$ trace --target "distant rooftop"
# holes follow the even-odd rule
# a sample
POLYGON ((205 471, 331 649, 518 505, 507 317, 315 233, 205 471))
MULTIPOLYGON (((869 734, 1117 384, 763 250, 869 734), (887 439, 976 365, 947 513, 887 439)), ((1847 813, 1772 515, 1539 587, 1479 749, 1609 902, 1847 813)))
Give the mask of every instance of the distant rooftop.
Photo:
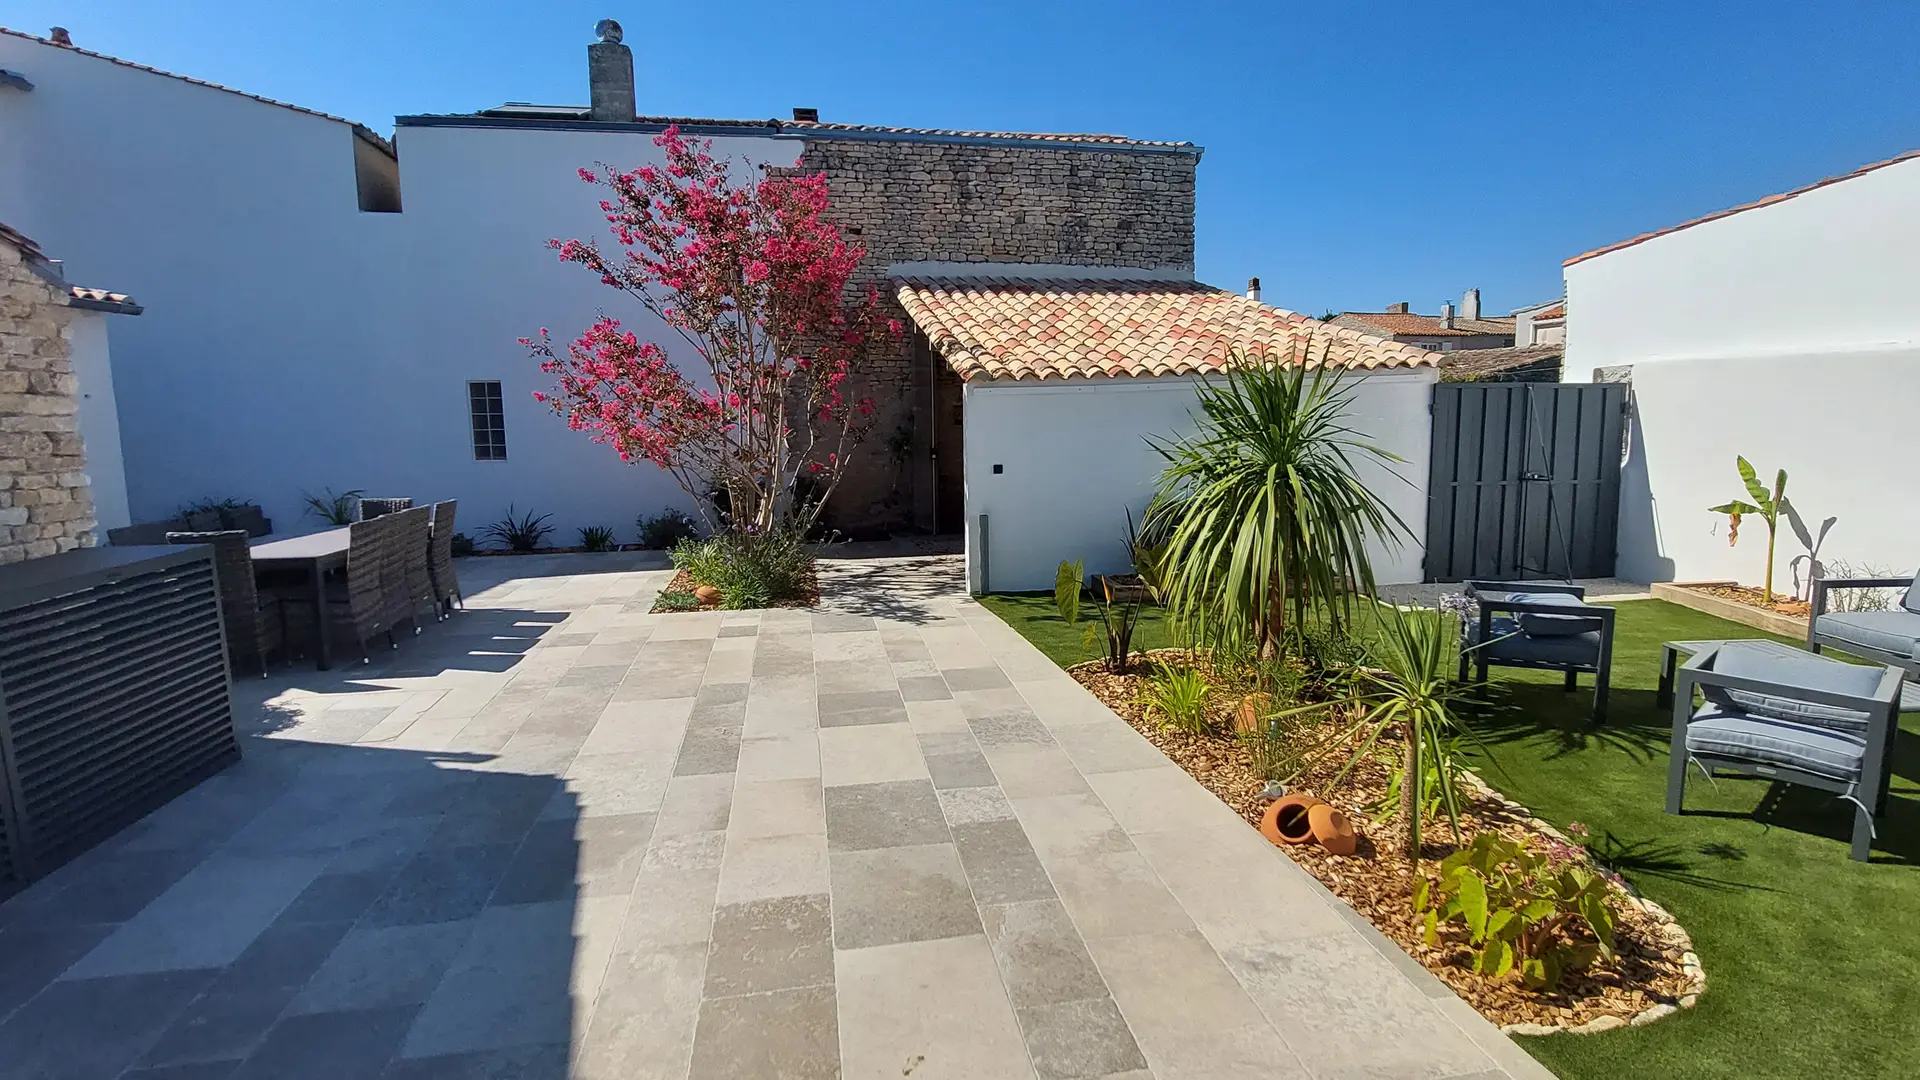
POLYGON ((570 129, 617 129, 654 132, 672 125, 694 135, 764 135, 774 137, 805 137, 854 140, 971 143, 1044 144, 1130 151, 1187 153, 1198 156, 1203 149, 1192 143, 1140 140, 1113 134, 1087 133, 1047 133, 899 127, 822 122, 817 120, 742 119, 660 116, 638 116, 631 122, 592 121, 587 106, 511 102, 473 113, 404 115, 396 118, 396 126, 543 127, 570 129))

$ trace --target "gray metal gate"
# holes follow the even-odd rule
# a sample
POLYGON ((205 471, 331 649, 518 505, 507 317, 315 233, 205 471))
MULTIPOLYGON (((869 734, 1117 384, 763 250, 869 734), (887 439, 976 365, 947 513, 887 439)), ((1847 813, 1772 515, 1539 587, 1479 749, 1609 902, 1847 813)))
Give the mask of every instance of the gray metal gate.
POLYGON ((1609 577, 1614 573, 1626 386, 1618 384, 1439 383, 1435 388, 1425 571, 1428 581, 1609 577))

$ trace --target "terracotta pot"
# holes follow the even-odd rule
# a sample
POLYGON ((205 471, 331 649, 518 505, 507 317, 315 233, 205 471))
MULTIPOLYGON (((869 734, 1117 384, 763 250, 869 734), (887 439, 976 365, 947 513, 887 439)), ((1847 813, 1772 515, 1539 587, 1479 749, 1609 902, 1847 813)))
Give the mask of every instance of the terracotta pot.
POLYGON ((1272 708, 1272 697, 1264 692, 1257 692, 1244 697, 1235 710, 1234 717, 1235 732, 1242 734, 1255 734, 1261 731, 1261 715, 1272 708))
POLYGON ((1261 832, 1275 845, 1301 844, 1311 842, 1314 838, 1309 819, 1309 809, 1325 804, 1313 795, 1291 794, 1277 800, 1269 806, 1261 821, 1261 832))
POLYGON ((1354 853, 1357 843, 1357 834, 1350 819, 1342 812, 1330 805, 1321 802, 1309 808, 1306 815, 1311 838, 1331 853, 1337 855, 1350 855, 1354 853))
POLYGON ((694 590, 694 596, 703 605, 710 605, 719 603, 721 596, 720 590, 716 587, 708 585, 699 585, 694 590))

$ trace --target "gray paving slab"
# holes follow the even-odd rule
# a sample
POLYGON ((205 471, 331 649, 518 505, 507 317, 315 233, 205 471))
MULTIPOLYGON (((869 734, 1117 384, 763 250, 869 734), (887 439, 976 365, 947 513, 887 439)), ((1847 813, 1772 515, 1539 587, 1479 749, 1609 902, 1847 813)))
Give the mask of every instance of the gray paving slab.
POLYGON ((822 608, 653 616, 646 609, 671 572, 598 556, 475 560, 467 610, 356 671, 284 671, 236 686, 246 759, 0 907, 0 1073, 141 1080, 329 1077, 714 1080, 741 1076, 1201 1080, 1394 1076, 1534 1078, 1548 1073, 979 605, 961 595, 957 560, 943 556, 822 562, 822 608))

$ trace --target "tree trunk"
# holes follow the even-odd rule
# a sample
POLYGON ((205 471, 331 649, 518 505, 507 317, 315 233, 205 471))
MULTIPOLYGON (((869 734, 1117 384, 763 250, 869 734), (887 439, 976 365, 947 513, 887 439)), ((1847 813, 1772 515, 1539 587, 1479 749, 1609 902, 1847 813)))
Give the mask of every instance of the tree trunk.
POLYGON ((1422 775, 1417 728, 1410 722, 1406 725, 1399 810, 1406 828, 1407 844, 1406 854, 1410 861, 1418 864, 1421 849, 1420 790, 1422 775))

